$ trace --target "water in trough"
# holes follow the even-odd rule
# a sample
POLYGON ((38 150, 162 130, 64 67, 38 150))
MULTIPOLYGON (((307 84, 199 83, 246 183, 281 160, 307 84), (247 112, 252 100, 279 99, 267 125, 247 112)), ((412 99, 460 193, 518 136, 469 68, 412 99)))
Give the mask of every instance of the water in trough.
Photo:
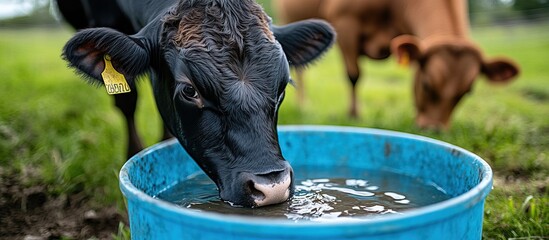
POLYGON ((322 169, 311 167, 294 168, 295 174, 295 192, 293 197, 285 203, 257 208, 242 208, 220 200, 216 186, 206 175, 200 172, 156 195, 155 197, 175 204, 181 207, 201 211, 209 211, 228 214, 287 219, 293 221, 322 221, 345 220, 366 220, 372 217, 389 214, 404 214, 408 210, 436 203, 451 198, 445 191, 432 182, 419 179, 388 171, 369 170, 359 171, 351 171, 332 169, 322 169))

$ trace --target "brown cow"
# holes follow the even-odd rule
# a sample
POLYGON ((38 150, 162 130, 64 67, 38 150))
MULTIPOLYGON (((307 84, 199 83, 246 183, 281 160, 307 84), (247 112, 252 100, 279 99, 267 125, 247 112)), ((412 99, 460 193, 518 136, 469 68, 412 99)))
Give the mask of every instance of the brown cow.
POLYGON ((356 103, 356 92, 355 87, 360 75, 358 57, 363 54, 373 59, 386 59, 392 52, 401 63, 411 61, 416 67, 414 89, 417 114, 416 122, 419 127, 448 128, 452 111, 463 96, 470 91, 473 83, 479 74, 484 74, 490 82, 504 83, 509 81, 519 73, 518 65, 504 58, 486 59, 479 48, 469 39, 469 25, 467 15, 467 2, 459 0, 293 0, 273 0, 278 14, 278 20, 285 23, 311 18, 322 18, 328 20, 334 27, 338 35, 338 43, 343 56, 348 76, 352 86, 350 114, 355 117, 358 115, 356 103))

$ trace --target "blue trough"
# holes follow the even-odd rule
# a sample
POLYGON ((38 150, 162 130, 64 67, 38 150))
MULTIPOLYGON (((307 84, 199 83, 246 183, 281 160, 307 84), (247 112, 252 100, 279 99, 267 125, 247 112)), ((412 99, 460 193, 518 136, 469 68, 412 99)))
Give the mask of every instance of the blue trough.
POLYGON ((476 155, 458 147, 443 142, 420 136, 389 131, 347 127, 313 126, 281 126, 279 130, 279 139, 284 157, 294 166, 344 167, 353 169, 388 170, 432 182, 439 186, 452 196, 449 200, 408 211, 403 214, 386 215, 366 221, 294 222, 282 219, 272 219, 231 215, 185 209, 152 197, 163 190, 183 180, 200 170, 175 139, 163 142, 149 148, 132 157, 122 168, 120 174, 120 187, 127 201, 132 239, 262 239, 391 239, 480 239, 482 232, 483 211, 485 199, 492 187, 492 171, 488 164, 476 155))

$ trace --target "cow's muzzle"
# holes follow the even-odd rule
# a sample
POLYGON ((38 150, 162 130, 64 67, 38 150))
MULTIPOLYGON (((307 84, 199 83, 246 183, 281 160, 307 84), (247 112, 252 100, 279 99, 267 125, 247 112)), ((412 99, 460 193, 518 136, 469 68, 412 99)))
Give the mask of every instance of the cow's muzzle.
POLYGON ((293 193, 293 171, 290 165, 285 160, 283 166, 280 168, 266 172, 258 173, 243 172, 239 173, 232 185, 232 191, 229 189, 222 189, 220 194, 222 199, 241 206, 248 207, 258 207, 285 202, 290 198, 293 193))

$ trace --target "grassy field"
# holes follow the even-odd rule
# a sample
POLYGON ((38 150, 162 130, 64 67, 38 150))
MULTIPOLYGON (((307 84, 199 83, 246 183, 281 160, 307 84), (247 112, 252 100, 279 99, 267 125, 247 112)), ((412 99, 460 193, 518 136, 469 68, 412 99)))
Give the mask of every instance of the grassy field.
MULTIPOLYGON (((549 66, 547 62, 549 55, 549 24, 475 29, 472 36, 484 49, 488 56, 505 55, 514 59, 522 66, 522 73, 518 80, 507 86, 492 86, 480 77, 472 93, 463 100, 455 113, 451 130, 442 133, 422 131, 413 126, 414 114, 411 87, 411 70, 399 67, 392 60, 382 61, 362 60, 363 76, 359 85, 361 117, 357 120, 347 119, 348 95, 348 84, 343 71, 339 53, 336 47, 306 73, 307 104, 300 110, 296 104, 293 87, 288 89, 288 95, 280 111, 279 124, 307 124, 344 125, 387 129, 423 135, 445 141, 472 151, 488 161, 495 172, 494 189, 487 198, 483 236, 487 239, 536 238, 549 237, 549 102, 549 66)), ((103 89, 89 86, 74 74, 59 57, 61 48, 72 33, 69 29, 39 29, 5 30, 0 31, 0 177, 16 177, 24 186, 45 185, 48 193, 55 196, 72 193, 83 193, 96 208, 117 205, 121 212, 125 211, 122 197, 118 189, 117 173, 124 162, 125 134, 121 116, 113 106, 113 102, 103 89)), ((150 91, 150 85, 144 81, 139 86, 141 95, 137 123, 147 145, 153 145, 160 137, 160 123, 150 91)))

